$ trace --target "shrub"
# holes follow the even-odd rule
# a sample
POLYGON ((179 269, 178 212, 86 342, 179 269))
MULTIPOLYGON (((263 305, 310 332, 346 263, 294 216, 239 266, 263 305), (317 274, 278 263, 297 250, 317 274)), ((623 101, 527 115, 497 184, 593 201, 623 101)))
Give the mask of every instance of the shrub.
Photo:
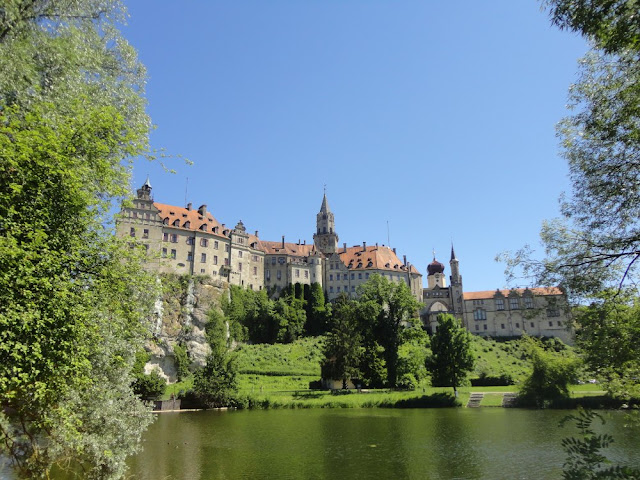
POLYGON ((159 398, 163 395, 166 388, 166 382, 155 369, 149 374, 144 374, 137 377, 132 386, 134 393, 144 400, 155 400, 159 398))

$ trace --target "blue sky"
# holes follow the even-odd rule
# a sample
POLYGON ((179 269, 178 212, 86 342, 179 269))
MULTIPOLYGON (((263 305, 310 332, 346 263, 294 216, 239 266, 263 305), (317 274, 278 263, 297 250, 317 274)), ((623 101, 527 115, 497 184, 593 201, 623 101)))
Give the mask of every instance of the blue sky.
POLYGON ((241 219, 250 231, 259 230, 261 239, 311 242, 325 184, 341 244, 391 244, 424 274, 433 254, 447 265, 453 240, 467 292, 505 287, 504 266, 493 261, 497 253, 530 244, 537 246, 541 221, 558 216, 558 195, 568 188, 566 162, 560 157, 554 126, 566 113, 567 89, 576 79, 577 61, 588 49, 583 38, 553 28, 536 0, 445 1, 301 0, 174 2, 127 1, 130 17, 124 33, 148 69, 148 110, 156 127, 151 137, 152 146, 190 159, 193 166, 178 160, 167 161, 176 174, 165 173, 158 164, 136 161, 132 189, 142 184, 149 173, 156 201, 178 205, 190 201, 197 206, 204 203, 218 220, 231 226, 241 219))

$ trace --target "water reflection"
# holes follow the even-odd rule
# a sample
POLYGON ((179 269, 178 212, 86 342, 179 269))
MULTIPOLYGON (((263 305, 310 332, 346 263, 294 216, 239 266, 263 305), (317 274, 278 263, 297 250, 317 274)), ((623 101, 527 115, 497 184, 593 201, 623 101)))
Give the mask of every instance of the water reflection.
MULTIPOLYGON (((283 479, 356 478, 475 479, 495 478, 523 479, 560 478, 564 454, 560 447, 561 438, 574 433, 569 426, 561 429, 556 425, 566 412, 484 408, 480 409, 424 409, 392 410, 378 409, 249 411, 245 412, 205 412, 161 415, 145 436, 145 451, 131 461, 132 477, 143 479, 196 479, 279 478, 283 479)), ((619 440, 608 453, 616 460, 640 466, 640 460, 634 456, 640 446, 640 429, 623 429, 623 416, 615 416, 605 427, 619 440)))

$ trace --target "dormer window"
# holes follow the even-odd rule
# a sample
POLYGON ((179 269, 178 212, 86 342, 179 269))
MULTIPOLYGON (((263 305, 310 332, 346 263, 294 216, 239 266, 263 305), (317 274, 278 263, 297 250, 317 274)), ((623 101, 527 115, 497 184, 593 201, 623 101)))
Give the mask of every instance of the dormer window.
POLYGON ((167 216, 165 219, 164 217, 163 223, 164 225, 168 225, 169 223, 169 219, 167 216))
POLYGON ((175 226, 179 227, 180 226, 180 222, 177 218, 176 221, 175 219, 172 225, 175 226))
POLYGON ((185 228, 190 228, 190 221, 186 221, 183 226, 185 228))
POLYGON ((205 231, 207 231, 208 226, 206 225, 208 224, 203 224, 202 226, 201 224, 200 230, 205 231))

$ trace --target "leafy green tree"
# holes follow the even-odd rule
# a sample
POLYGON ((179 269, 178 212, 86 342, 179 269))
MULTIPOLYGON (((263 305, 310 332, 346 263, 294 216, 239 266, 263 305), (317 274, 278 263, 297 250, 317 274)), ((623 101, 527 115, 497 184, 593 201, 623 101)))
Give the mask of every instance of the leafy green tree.
POLYGON ((412 389, 418 386, 419 383, 427 378, 428 374, 425 365, 429 344, 430 346, 429 337, 425 330, 420 326, 413 326, 403 330, 403 340, 399 350, 398 375, 398 385, 403 388, 412 389))
POLYGON ((556 402, 569 398, 569 384, 575 378, 578 362, 575 358, 566 358, 544 350, 535 340, 527 338, 532 365, 532 372, 520 386, 518 400, 520 404, 543 408, 551 405, 556 402))
POLYGON ((0 454, 10 457, 19 476, 47 476, 52 465, 61 461, 83 464, 86 477, 118 478, 126 471, 125 458, 136 450, 141 433, 152 417, 131 389, 133 359, 149 332, 146 318, 156 294, 154 280, 140 268, 141 249, 130 249, 112 235, 109 211, 128 194, 130 159, 146 152, 149 121, 144 109, 144 69, 114 24, 125 16, 119 2, 83 0, 62 2, 15 0, 3 4, 0 18, 0 238, 0 454))
POLYGON ((561 425, 570 421, 574 421, 582 437, 569 437, 562 440, 562 446, 567 454, 567 459, 563 466, 563 480, 635 480, 640 479, 640 470, 622 466, 603 466, 611 463, 601 451, 609 446, 614 441, 612 436, 608 434, 597 434, 591 425, 597 417, 604 425, 604 419, 598 413, 587 410, 579 410, 577 414, 570 414, 562 420, 561 425))
POLYGON ((187 378, 191 373, 189 368, 190 362, 187 350, 185 346, 181 344, 176 344, 173 346, 173 350, 178 380, 183 380, 187 378))
POLYGON ((387 384, 393 388, 397 383, 398 354, 402 339, 402 332, 404 325, 417 315, 419 304, 412 294, 408 286, 404 283, 396 283, 378 275, 373 275, 367 282, 359 287, 359 298, 362 303, 373 302, 380 306, 374 325, 374 332, 377 343, 384 348, 384 354, 387 371, 387 384))
POLYGON ((346 389, 348 380, 361 377, 360 366, 365 349, 362 344, 362 336, 357 312, 358 306, 357 302, 341 296, 335 305, 331 332, 328 334, 324 349, 325 358, 321 366, 322 378, 338 380, 342 380, 343 388, 346 389))
POLYGON ((602 294, 589 305, 576 310, 575 320, 579 327, 576 332, 577 344, 584 355, 585 364, 603 381, 608 391, 612 396, 628 400, 640 397, 640 388, 637 379, 640 375, 640 352, 638 348, 640 341, 640 302, 637 297, 631 294, 621 294, 616 291, 609 291, 602 294))
POLYGON ((325 304, 325 299, 322 287, 319 283, 314 282, 305 290, 306 294, 306 311, 307 321, 305 325, 305 330, 308 335, 315 336, 323 334, 327 332, 331 314, 331 310, 330 305, 325 304))
POLYGON ((133 392, 145 400, 155 400, 161 397, 164 393, 166 389, 166 382, 155 369, 149 374, 142 374, 136 378, 133 384, 133 392))
POLYGON ((618 52, 624 49, 632 49, 640 52, 640 24, 637 19, 640 14, 640 5, 634 0, 608 0, 604 1, 582 0, 543 0, 543 6, 548 9, 553 23, 562 29, 567 29, 582 33, 598 47, 609 54, 618 52))
POLYGON ((301 336, 304 330, 304 326, 306 321, 306 315, 303 304, 303 300, 290 295, 278 299, 274 305, 273 313, 275 324, 277 325, 278 331, 276 341, 283 343, 288 343, 292 342, 301 336))
POLYGON ((431 356, 427 358, 426 367, 432 374, 432 382, 434 386, 452 386, 457 397, 457 388, 465 378, 468 372, 472 371, 474 367, 474 358, 471 346, 471 333, 461 325, 457 318, 449 314, 439 314, 438 319, 438 325, 436 331, 431 338, 431 356))
POLYGON ((206 326, 206 334, 212 352, 207 356, 206 365, 201 369, 195 372, 194 377, 193 390, 200 402, 209 407, 219 407, 231 405, 236 397, 238 388, 237 375, 238 370, 234 355, 228 351, 229 342, 224 316, 213 308, 209 313, 209 320, 206 326))

